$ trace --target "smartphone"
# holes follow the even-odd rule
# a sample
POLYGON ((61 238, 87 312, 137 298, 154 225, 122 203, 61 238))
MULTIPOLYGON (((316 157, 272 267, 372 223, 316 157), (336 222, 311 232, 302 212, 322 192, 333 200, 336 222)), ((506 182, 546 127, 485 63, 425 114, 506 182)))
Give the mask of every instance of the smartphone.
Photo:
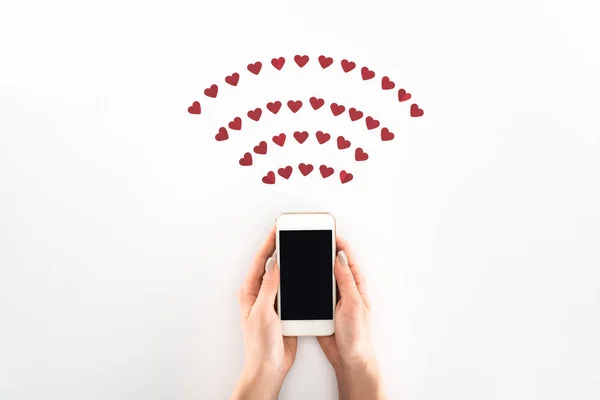
POLYGON ((334 313, 336 302, 336 285, 333 267, 336 253, 335 219, 329 213, 286 213, 279 216, 276 223, 276 237, 277 259, 280 270, 280 283, 277 304, 278 313, 281 318, 283 336, 328 336, 334 334, 334 313))

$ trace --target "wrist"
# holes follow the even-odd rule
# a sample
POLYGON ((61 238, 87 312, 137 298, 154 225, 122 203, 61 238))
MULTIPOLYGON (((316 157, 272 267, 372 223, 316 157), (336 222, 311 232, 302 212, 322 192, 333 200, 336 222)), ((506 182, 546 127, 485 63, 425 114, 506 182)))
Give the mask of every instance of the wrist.
POLYGON ((231 400, 252 400, 257 399, 264 400, 276 400, 281 389, 285 375, 279 371, 270 371, 265 368, 253 368, 245 367, 240 378, 231 400))
POLYGON ((383 388, 381 376, 378 363, 374 355, 369 357, 342 361, 341 368, 336 373, 338 381, 338 387, 341 384, 344 388, 347 399, 383 399, 383 388))

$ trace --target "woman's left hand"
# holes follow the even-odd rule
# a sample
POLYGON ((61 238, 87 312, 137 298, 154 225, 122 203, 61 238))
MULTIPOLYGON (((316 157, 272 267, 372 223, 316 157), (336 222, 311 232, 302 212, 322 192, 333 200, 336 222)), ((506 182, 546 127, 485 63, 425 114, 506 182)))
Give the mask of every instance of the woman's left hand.
POLYGON ((245 345, 245 365, 242 375, 231 399, 277 399, 281 386, 295 359, 297 347, 297 337, 283 337, 281 327, 281 321, 274 307, 280 280, 280 273, 274 252, 275 248, 275 230, 273 229, 255 258, 239 293, 239 297, 245 345))

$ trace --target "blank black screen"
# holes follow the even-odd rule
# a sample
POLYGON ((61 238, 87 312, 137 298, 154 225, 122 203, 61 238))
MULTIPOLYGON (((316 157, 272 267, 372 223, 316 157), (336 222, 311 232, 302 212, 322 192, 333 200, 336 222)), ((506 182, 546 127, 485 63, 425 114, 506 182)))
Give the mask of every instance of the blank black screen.
POLYGON ((301 230, 299 231, 279 231, 280 282, 281 288, 281 320, 333 320, 332 241, 332 230, 301 230))

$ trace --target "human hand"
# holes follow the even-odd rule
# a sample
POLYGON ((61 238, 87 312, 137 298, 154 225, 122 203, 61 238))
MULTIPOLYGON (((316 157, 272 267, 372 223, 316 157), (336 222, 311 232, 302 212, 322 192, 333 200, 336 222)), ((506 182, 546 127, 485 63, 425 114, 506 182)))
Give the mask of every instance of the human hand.
POLYGON ((340 298, 335 311, 335 335, 317 338, 319 343, 336 374, 340 399, 359 399, 363 400, 384 398, 379 370, 371 339, 371 322, 370 303, 367 292, 365 279, 355 261, 347 242, 338 237, 335 242, 339 253, 335 260, 334 271, 339 290, 340 298))
POLYGON ((274 253, 275 247, 275 230, 273 229, 252 263, 250 270, 239 292, 239 297, 245 345, 245 365, 242 375, 231 399, 240 400, 258 399, 263 400, 276 399, 279 393, 285 377, 291 368, 295 358, 297 347, 297 337, 283 337, 281 327, 281 321, 274 307, 280 279, 280 274, 274 253))

